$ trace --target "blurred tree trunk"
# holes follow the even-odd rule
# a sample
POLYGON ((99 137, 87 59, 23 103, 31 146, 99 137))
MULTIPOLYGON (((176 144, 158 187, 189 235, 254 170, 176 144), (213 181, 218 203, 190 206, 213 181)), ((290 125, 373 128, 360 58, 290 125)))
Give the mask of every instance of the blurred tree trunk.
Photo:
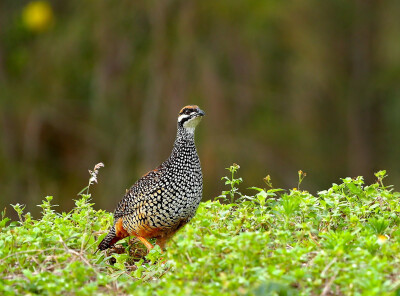
POLYGON ((166 29, 166 17, 168 1, 151 2, 148 8, 149 17, 151 29, 151 52, 149 56, 149 75, 147 91, 147 95, 143 103, 141 121, 141 152, 142 158, 141 163, 142 169, 152 167, 156 164, 154 156, 158 154, 158 141, 160 134, 158 128, 158 123, 159 111, 161 104, 164 85, 164 80, 165 70, 163 67, 167 34, 166 29))
POLYGON ((348 159, 349 173, 353 176, 364 174, 367 175, 371 173, 374 165, 374 140, 372 132, 374 124, 378 115, 373 108, 376 107, 374 93, 371 85, 373 73, 374 45, 376 35, 375 29, 377 2, 373 0, 356 0, 354 10, 354 19, 351 38, 350 69, 349 96, 347 117, 348 125, 348 159))

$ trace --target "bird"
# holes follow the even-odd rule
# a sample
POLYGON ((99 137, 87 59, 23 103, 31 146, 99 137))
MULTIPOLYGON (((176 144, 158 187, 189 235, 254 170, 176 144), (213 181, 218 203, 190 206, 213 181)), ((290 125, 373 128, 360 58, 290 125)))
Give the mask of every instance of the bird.
POLYGON ((156 244, 160 246, 161 250, 165 250, 165 245, 170 238, 193 218, 202 198, 203 178, 200 160, 196 149, 194 135, 195 129, 205 114, 197 105, 187 105, 180 110, 177 121, 177 132, 172 151, 168 159, 156 168, 142 176, 126 193, 114 211, 114 222, 108 233, 98 245, 98 250, 105 250, 113 247, 116 242, 128 236, 134 236, 140 240, 149 251, 154 247, 148 240, 154 238, 156 239, 156 244))

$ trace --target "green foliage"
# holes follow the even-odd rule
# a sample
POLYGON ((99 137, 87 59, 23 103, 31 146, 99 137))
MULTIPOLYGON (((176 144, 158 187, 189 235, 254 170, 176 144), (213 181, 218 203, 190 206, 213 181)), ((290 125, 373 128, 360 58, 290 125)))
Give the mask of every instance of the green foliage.
POLYGON ((228 168, 226 168, 231 174, 230 178, 226 176, 222 177, 221 180, 225 180, 225 185, 230 185, 231 189, 227 191, 223 191, 221 195, 217 198, 220 198, 226 201, 228 200, 227 196, 229 196, 231 204, 232 203, 233 203, 235 199, 236 194, 237 195, 241 196, 241 195, 236 186, 243 182, 242 178, 235 178, 235 173, 239 170, 240 166, 236 164, 234 164, 228 168))
POLYGON ((208 113, 197 132, 196 143, 206 173, 204 191, 206 197, 217 196, 226 159, 242 159, 250 169, 243 170, 242 177, 249 182, 259 177, 259 172, 268 166, 274 176, 274 185, 280 187, 295 183, 294 172, 307 163, 307 171, 314 176, 307 181, 307 187, 314 192, 338 176, 350 172, 370 173, 376 164, 391 171, 390 182, 400 186, 400 169, 397 149, 400 145, 400 90, 399 86, 400 74, 400 6, 397 0, 367 1, 285 1, 267 0, 229 1, 225 0, 177 1, 97 1, 1 0, 0 7, 0 171, 1 188, 0 210, 10 203, 23 203, 33 215, 44 193, 51 192, 64 212, 70 207, 70 197, 82 183, 82 172, 98 158, 111 165, 105 173, 100 194, 96 194, 96 205, 100 208, 111 207, 109 199, 170 154, 174 136, 177 112, 184 104, 198 104, 208 113))
POLYGON ((255 195, 247 197, 236 190, 238 182, 234 175, 239 168, 231 166, 231 177, 224 179, 231 188, 224 194, 229 197, 241 196, 235 203, 223 204, 219 200, 202 202, 194 219, 174 237, 165 254, 157 246, 145 257, 132 254, 141 246, 135 242, 129 245, 127 240, 120 242, 123 252, 116 254, 95 252, 98 240, 102 238, 112 221, 112 215, 102 210, 94 210, 89 195, 83 195, 75 203, 74 209, 68 213, 56 213, 51 203, 52 197, 47 197, 41 204, 42 218, 38 220, 32 218, 29 213, 24 213, 22 205, 13 205, 20 219, 10 223, 3 212, 0 224, 0 290, 3 295, 22 294, 34 294, 49 295, 73 293, 79 295, 130 293, 137 295, 314 295, 330 293, 336 295, 392 295, 399 289, 400 263, 399 194, 383 184, 384 172, 377 173, 377 183, 366 186, 361 177, 353 179, 347 178, 314 196, 308 192, 295 189, 281 193, 282 189, 266 189, 254 187, 255 195))

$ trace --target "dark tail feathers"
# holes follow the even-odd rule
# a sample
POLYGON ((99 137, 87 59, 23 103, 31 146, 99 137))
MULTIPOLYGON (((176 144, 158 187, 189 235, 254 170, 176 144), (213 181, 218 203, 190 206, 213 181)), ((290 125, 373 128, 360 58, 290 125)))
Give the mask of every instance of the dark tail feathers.
POLYGON ((115 231, 115 227, 113 226, 110 231, 107 235, 100 243, 98 246, 98 250, 105 250, 112 247, 120 238, 117 237, 115 231))

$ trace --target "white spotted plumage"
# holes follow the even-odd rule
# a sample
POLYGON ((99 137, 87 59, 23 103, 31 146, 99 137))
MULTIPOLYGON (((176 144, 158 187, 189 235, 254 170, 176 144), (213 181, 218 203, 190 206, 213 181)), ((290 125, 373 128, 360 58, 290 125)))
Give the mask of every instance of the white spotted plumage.
POLYGON ((182 109, 178 118, 177 133, 172 152, 169 158, 158 167, 141 178, 127 191, 124 197, 119 203, 114 213, 114 225, 109 234, 99 245, 99 249, 105 249, 111 246, 115 241, 115 224, 117 220, 122 219, 122 226, 129 234, 138 233, 144 229, 150 232, 155 229, 161 229, 160 233, 153 237, 164 239, 168 238, 180 228, 192 219, 195 214, 202 197, 203 181, 201 167, 194 140, 194 130, 205 113, 193 104, 182 109))

